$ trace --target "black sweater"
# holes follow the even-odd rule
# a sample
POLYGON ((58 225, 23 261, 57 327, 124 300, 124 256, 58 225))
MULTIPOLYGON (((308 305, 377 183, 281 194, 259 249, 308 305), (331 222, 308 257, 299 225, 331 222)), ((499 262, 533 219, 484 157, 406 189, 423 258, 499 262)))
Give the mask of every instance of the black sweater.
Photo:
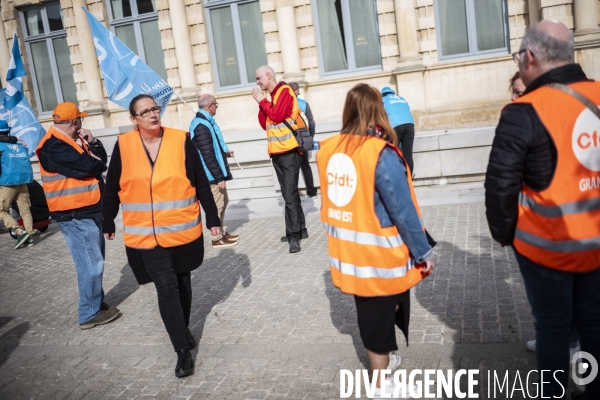
MULTIPOLYGON (((210 228, 220 226, 218 211, 196 147, 188 137, 185 144, 185 159, 186 175, 191 184, 196 190, 196 195, 206 216, 206 226, 210 228)), ((120 204, 119 194, 120 188, 120 180, 122 169, 121 157, 118 141, 114 148, 107 175, 107 180, 102 202, 102 209, 103 215, 102 228, 104 233, 114 233, 116 229, 114 221, 118 213, 120 204)), ((170 248, 174 266, 177 273, 188 272, 197 268, 202 263, 204 252, 203 235, 196 240, 184 245, 170 248)), ((145 250, 136 249, 125 247, 129 263, 139 284, 144 284, 152 281, 146 272, 143 265, 140 252, 145 250)))
MULTIPOLYGON (((505 245, 512 244, 518 216, 518 199, 523 184, 536 191, 542 191, 550 185, 557 163, 557 150, 549 134, 531 104, 517 103, 506 106, 502 113, 495 134, 486 175, 485 193, 486 216, 493 239, 505 245)), ((535 79, 527 88, 524 95, 550 83, 569 84, 588 80, 584 72, 578 64, 569 64, 549 71, 535 79)))

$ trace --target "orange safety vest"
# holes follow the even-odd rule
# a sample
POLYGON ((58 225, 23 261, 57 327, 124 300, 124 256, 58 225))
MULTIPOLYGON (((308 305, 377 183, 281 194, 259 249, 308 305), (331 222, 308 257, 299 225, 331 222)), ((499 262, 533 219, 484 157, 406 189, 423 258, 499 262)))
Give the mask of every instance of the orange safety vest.
MULTIPOLYGON (((515 102, 531 104, 550 135, 557 150, 557 164, 550 186, 539 192, 523 185, 520 193, 517 225, 513 244, 517 251, 532 261, 550 268, 571 272, 587 272, 600 268, 600 120, 577 99, 561 91, 547 87, 542 87, 520 98, 515 102)), ((589 99, 596 105, 600 105, 600 82, 579 82, 568 86, 589 99)))
MULTIPOLYGON (((268 145, 268 151, 269 155, 287 152, 298 147, 298 143, 290 129, 282 122, 278 124, 267 116, 266 121, 266 130, 268 145)), ((304 122, 300 116, 300 111, 295 93, 290 86, 283 84, 278 88, 277 92, 273 95, 272 104, 275 105, 281 93, 285 90, 287 90, 293 98, 293 103, 292 114, 286 120, 290 126, 294 129, 305 126, 304 122)))
MULTIPOLYGON (((414 261, 396 226, 382 227, 375 211, 375 184, 376 168, 380 154, 386 146, 390 146, 402 157, 400 150, 382 139, 342 133, 320 142, 322 146, 317 154, 317 161, 322 193, 321 218, 328 236, 329 260, 333 284, 345 293, 368 297, 393 295, 404 292, 419 283, 424 277, 419 268, 415 268, 414 261)), ((411 176, 407 174, 413 203, 420 218, 421 214, 413 189, 411 176)))
POLYGON ((138 130, 133 130, 123 134, 118 137, 122 167, 119 196, 122 210, 124 231, 124 243, 128 248, 149 249, 159 246, 167 248, 182 245, 198 239, 202 233, 202 225, 200 211, 195 189, 187 178, 185 163, 185 152, 186 132, 168 128, 163 128, 162 142, 153 167, 150 162, 138 130))
MULTIPOLYGON (((67 177, 58 173, 46 171, 40 162, 39 166, 41 175, 43 189, 45 194, 49 210, 53 212, 67 211, 97 204, 101 199, 101 193, 98 179, 92 176, 81 179, 67 177)), ((86 141, 81 139, 82 146, 79 146, 75 140, 51 126, 48 131, 39 143, 35 153, 40 160, 40 151, 45 142, 52 137, 54 137, 72 146, 78 152, 91 154, 86 141)))

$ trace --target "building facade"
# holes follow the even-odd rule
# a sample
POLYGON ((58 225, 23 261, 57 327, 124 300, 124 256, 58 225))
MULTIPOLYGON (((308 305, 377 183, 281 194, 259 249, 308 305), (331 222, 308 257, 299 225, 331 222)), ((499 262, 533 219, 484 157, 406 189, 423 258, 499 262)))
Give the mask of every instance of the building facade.
POLYGON ((591 78, 600 79, 600 0, 236 0, 1 0, 0 77, 4 85, 13 32, 17 32, 28 75, 25 81, 26 94, 43 124, 49 125, 54 105, 63 100, 75 101, 91 115, 84 124, 91 129, 127 129, 131 124, 126 110, 108 101, 87 19, 81 7, 86 8, 172 86, 180 98, 174 96, 163 118, 164 125, 186 130, 195 113, 183 101, 195 109, 197 96, 203 93, 215 93, 219 105, 217 120, 242 163, 267 163, 266 142, 257 121, 257 107, 251 95, 256 67, 265 64, 272 66, 280 79, 300 82, 303 97, 310 103, 320 133, 331 133, 340 129, 343 104, 347 91, 357 83, 364 82, 379 88, 390 86, 407 99, 414 113, 417 131, 431 131, 496 125, 502 106, 509 101, 508 81, 517 69, 510 54, 518 49, 522 37, 530 26, 543 19, 560 20, 574 31, 577 60, 591 78))

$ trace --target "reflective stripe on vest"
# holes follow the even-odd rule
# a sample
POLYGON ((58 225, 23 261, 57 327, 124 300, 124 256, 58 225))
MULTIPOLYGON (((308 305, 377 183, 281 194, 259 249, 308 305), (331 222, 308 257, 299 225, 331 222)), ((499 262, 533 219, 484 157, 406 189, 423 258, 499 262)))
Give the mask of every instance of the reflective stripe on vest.
POLYGON ((410 269, 414 267, 414 262, 410 259, 407 265, 400 266, 393 268, 381 268, 370 266, 357 266, 350 263, 345 263, 336 258, 330 256, 329 259, 330 266, 338 270, 343 274, 353 276, 360 278, 373 278, 392 279, 405 276, 410 269))
POLYGON ((385 248, 389 248, 401 246, 403 242, 400 235, 388 236, 384 236, 363 232, 358 232, 334 226, 324 223, 325 231, 331 236, 346 241, 362 245, 368 245, 377 246, 385 248))
MULTIPOLYGON (((597 161, 600 155, 592 140, 585 148, 586 142, 582 143, 580 138, 591 137, 591 132, 600 131, 600 120, 582 103, 574 97, 559 90, 543 86, 521 97, 516 102, 531 105, 542 123, 548 132, 557 151, 556 164, 554 174, 547 188, 537 191, 522 184, 518 205, 518 216, 513 245, 518 253, 536 263, 553 269, 574 273, 589 272, 600 268, 600 188, 595 185, 588 187, 580 183, 588 181, 599 173, 597 161)), ((593 104, 600 105, 600 82, 584 81, 567 85, 572 89, 587 97, 593 104)))
MULTIPOLYGON (((80 179, 72 178, 57 173, 45 171, 41 163, 39 165, 43 189, 47 200, 49 211, 54 212, 66 211, 94 205, 99 203, 101 199, 100 186, 98 178, 92 176, 80 179)), ((89 148, 83 139, 80 147, 76 141, 51 126, 38 145, 36 152, 38 159, 42 159, 40 153, 42 148, 46 141, 53 137, 72 146, 79 154, 85 153, 90 154, 89 148)))
MULTIPOLYGON (((276 123, 267 116, 266 121, 266 129, 268 153, 271 155, 274 154, 283 153, 294 149, 298 147, 298 143, 292 132, 283 122, 279 123, 276 123)), ((293 129, 298 129, 298 122, 300 113, 295 93, 287 84, 282 84, 273 95, 271 103, 274 107, 276 105, 280 95, 287 90, 289 94, 293 98, 293 102, 291 114, 285 119, 293 129)))
MULTIPOLYGON (((362 296, 385 296, 405 292, 424 278, 420 268, 414 268, 414 261, 396 226, 382 227, 375 211, 375 175, 380 153, 388 144, 382 139, 345 134, 341 134, 322 141, 321 148, 317 154, 317 163, 323 192, 322 197, 321 217, 328 239, 330 270, 334 285, 346 293, 362 296)), ((411 178, 407 176, 412 199, 419 218, 421 213, 413 191, 411 178)), ((400 152, 396 147, 390 146, 401 156, 400 152)))
POLYGON ((187 179, 185 161, 185 145, 187 137, 185 132, 163 127, 163 138, 155 162, 152 166, 143 146, 139 131, 135 130, 120 135, 118 139, 122 165, 119 196, 123 215, 124 237, 125 245, 130 248, 149 249, 159 245, 166 248, 178 246, 192 242, 202 235, 202 224, 200 216, 200 208, 196 195, 196 190, 187 179))

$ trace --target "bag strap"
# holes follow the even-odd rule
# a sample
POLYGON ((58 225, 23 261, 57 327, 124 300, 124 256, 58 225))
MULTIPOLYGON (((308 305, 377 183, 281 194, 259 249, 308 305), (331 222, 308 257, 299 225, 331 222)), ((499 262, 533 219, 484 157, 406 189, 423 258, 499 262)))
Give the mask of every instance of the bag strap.
POLYGON ((580 93, 568 86, 563 84, 556 83, 553 83, 546 85, 546 86, 563 92, 570 95, 578 100, 586 106, 596 117, 600 119, 600 109, 591 101, 586 97, 580 93))
POLYGON ((296 130, 294 130, 288 122, 284 119, 283 122, 286 126, 293 134, 295 136, 297 136, 298 135, 296 130))

